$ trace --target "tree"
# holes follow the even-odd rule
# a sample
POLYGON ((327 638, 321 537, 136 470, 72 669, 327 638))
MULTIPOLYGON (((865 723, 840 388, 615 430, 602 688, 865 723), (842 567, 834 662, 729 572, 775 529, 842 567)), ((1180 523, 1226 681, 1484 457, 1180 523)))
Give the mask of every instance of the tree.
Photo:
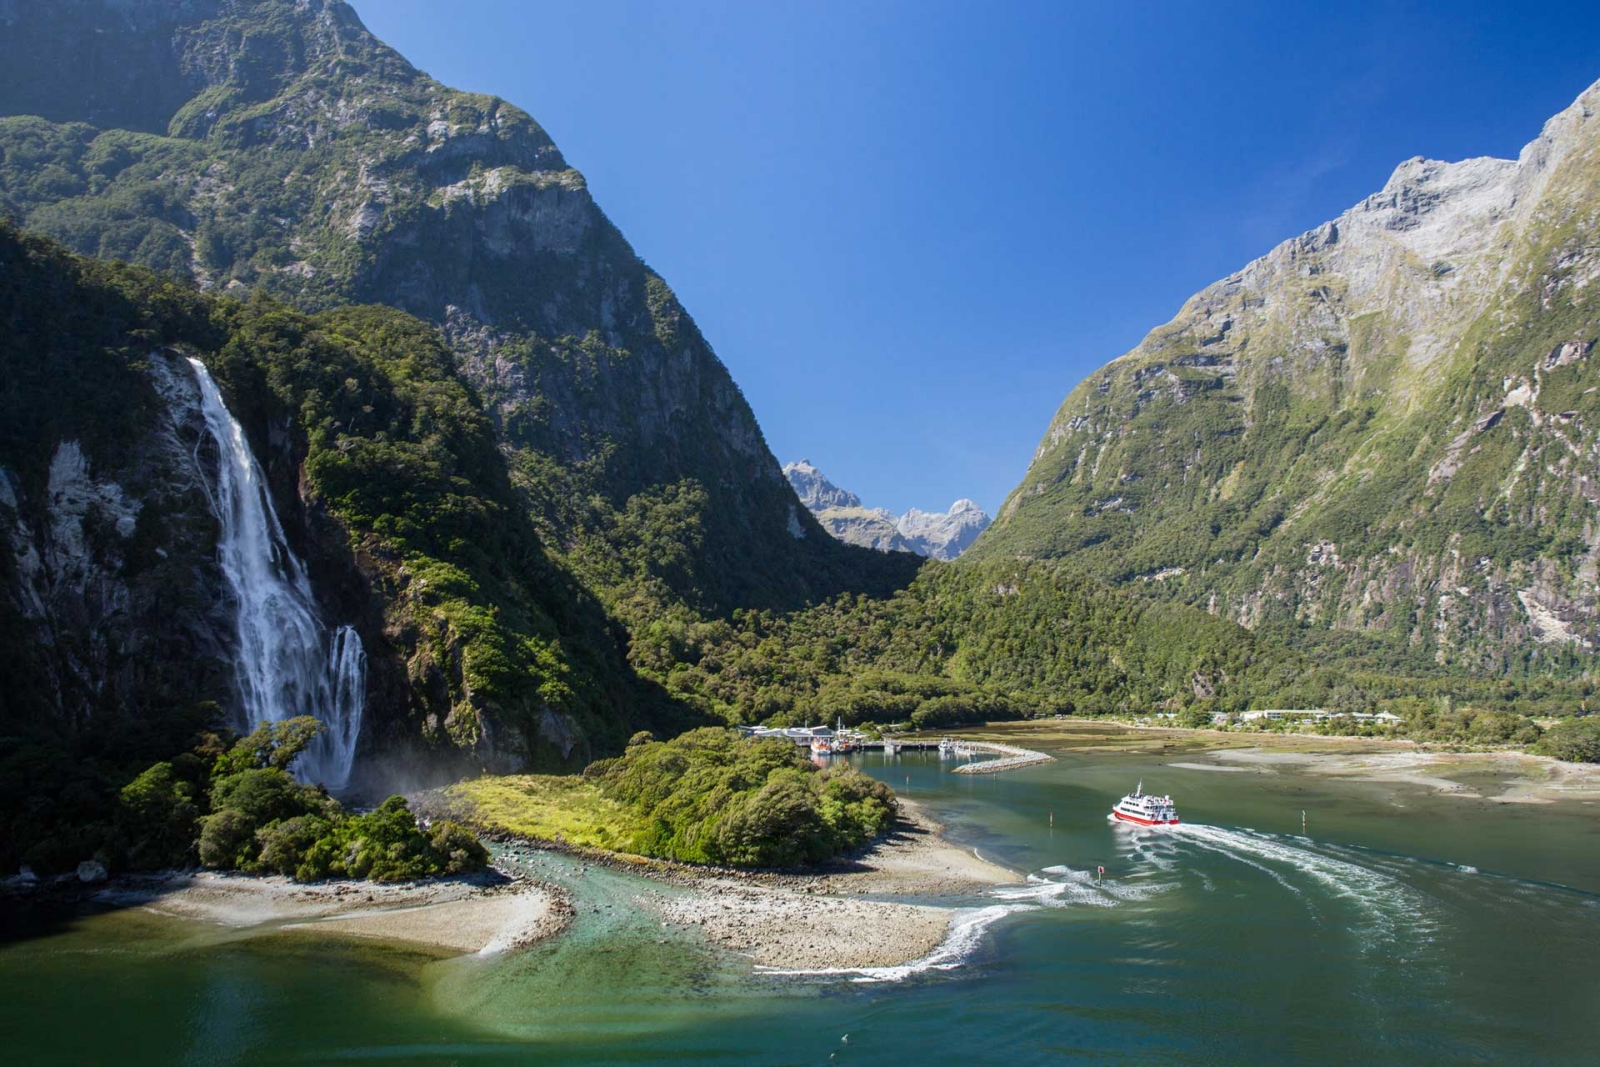
POLYGON ((1566 720, 1553 725, 1535 745, 1534 750, 1540 754, 1574 762, 1600 763, 1600 717, 1587 717, 1566 720))
POLYGON ((274 769, 286 772, 293 762, 326 727, 321 721, 308 714, 280 721, 264 723, 218 758, 213 774, 219 776, 237 773, 249 769, 274 769))
POLYGON ((120 791, 116 825, 117 839, 123 843, 128 864, 135 870, 184 865, 191 862, 196 843, 196 831, 200 810, 194 785, 177 777, 171 763, 163 762, 148 768, 120 791))

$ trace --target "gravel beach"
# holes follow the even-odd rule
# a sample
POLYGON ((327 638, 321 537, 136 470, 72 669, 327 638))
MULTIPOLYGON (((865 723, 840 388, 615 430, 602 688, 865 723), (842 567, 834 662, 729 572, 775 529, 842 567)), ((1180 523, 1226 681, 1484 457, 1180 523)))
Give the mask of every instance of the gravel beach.
POLYGON ((687 895, 661 898, 658 905, 666 922, 701 927, 708 942, 749 956, 758 965, 782 969, 810 970, 897 966, 928 956, 947 936, 961 908, 936 898, 969 898, 991 886, 1021 881, 1020 876, 940 837, 940 827, 918 806, 902 799, 896 828, 863 853, 814 872, 734 878, 711 874, 672 878, 693 890, 687 895), (906 903, 884 897, 915 897, 918 903, 906 903))

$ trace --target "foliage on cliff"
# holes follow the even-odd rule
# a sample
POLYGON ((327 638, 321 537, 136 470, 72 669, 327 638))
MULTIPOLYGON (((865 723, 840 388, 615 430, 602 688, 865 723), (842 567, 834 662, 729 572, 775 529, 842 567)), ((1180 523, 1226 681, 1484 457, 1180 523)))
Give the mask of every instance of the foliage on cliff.
MULTIPOLYGON (((258 295, 246 303, 213 297, 137 268, 73 257, 50 244, 0 227, 0 330, 8 387, 0 397, 0 463, 18 479, 23 517, 41 523, 52 454, 65 439, 81 442, 91 470, 114 470, 152 427, 172 418, 152 383, 149 364, 169 349, 198 354, 217 377, 266 468, 294 536, 333 540, 302 547, 322 588, 355 571, 368 583, 349 610, 376 612, 384 630, 363 635, 376 657, 391 649, 403 660, 413 727, 423 735, 469 747, 479 741, 485 712, 534 740, 542 715, 563 716, 589 744, 616 749, 635 726, 676 720, 626 666, 623 633, 568 569, 546 552, 506 471, 491 425, 432 328, 387 308, 344 308, 309 317, 258 295)), ((7 679, 0 715, 17 726, 73 733, 73 717, 55 706, 69 695, 46 692, 30 661, 45 655, 11 597, 0 614, 20 640, 1 670, 7 679)), ((141 511, 140 552, 129 553, 118 577, 159 565, 163 524, 211 519, 162 513, 153 506, 141 511)), ((196 691, 180 676, 162 677, 160 692, 134 693, 140 717, 159 720, 160 705, 230 698, 226 688, 196 691)), ((111 720, 135 712, 127 706, 101 708, 111 720)))
POLYGON ((493 421, 544 541, 563 550, 587 585, 632 620, 637 599, 723 614, 738 606, 795 607, 846 589, 888 590, 914 569, 839 547, 794 503, 744 398, 666 282, 649 269, 591 199, 585 183, 534 119, 506 101, 441 86, 367 31, 351 7, 337 0, 212 0, 150 5, 135 14, 102 0, 22 8, 0 44, 0 65, 31 75, 0 80, 0 212, 83 253, 146 265, 214 288, 266 292, 303 311, 374 302, 398 308, 444 329, 456 364, 493 421), (58 78, 40 52, 81 71, 77 79, 58 78))
POLYGON ((1204 607, 1324 658, 1356 656, 1379 670, 1414 674, 1571 676, 1594 671, 1600 620, 1594 593, 1600 513, 1591 471, 1600 453, 1599 305, 1592 282, 1600 272, 1600 129, 1598 84, 1548 124, 1517 160, 1407 161, 1380 191, 1321 227, 1294 238, 1190 298, 1174 318, 1072 389, 1040 439, 1029 470, 973 553, 980 558, 1052 559, 1152 597, 1204 607))
MULTIPOLYGON (((724 616, 739 607, 796 608, 845 590, 885 593, 908 581, 916 565, 836 545, 793 500, 745 400, 668 285, 634 253, 538 123, 508 102, 441 86, 371 35, 339 0, 199 0, 134 5, 78 0, 18 7, 0 46, 0 211, 82 253, 148 266, 214 291, 274 298, 212 307, 176 283, 161 290, 172 311, 209 331, 146 326, 148 338, 193 347, 208 360, 274 480, 281 512, 294 516, 302 466, 311 526, 324 509, 337 521, 362 574, 321 574, 357 601, 366 581, 380 601, 381 622, 362 631, 377 679, 398 672, 381 705, 405 709, 405 721, 377 723, 394 740, 450 741, 463 763, 572 767, 619 746, 636 726, 686 726, 656 687, 641 684, 620 652, 659 616, 724 616), (429 324, 373 309, 350 309, 366 302, 401 309, 429 324), (266 450, 290 426, 292 448, 266 450)), ((150 426, 151 389, 128 379, 145 353, 132 346, 119 392, 137 401, 129 412, 63 407, 43 393, 28 400, 52 426, 31 425, 29 448, 49 450, 74 435, 121 434, 150 426)))

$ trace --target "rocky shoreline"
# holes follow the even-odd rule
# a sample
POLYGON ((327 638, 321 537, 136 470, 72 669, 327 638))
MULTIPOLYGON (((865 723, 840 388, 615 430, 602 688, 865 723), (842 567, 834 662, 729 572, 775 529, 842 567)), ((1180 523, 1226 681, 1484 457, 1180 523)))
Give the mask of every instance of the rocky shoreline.
POLYGON ((761 967, 791 971, 819 971, 898 967, 929 956, 950 936, 954 922, 969 909, 973 897, 992 886, 1020 881, 1020 876, 942 838, 941 827, 916 805, 903 800, 896 827, 867 850, 849 859, 812 871, 797 873, 768 872, 758 877, 730 877, 730 872, 680 872, 675 881, 692 892, 658 899, 657 905, 667 923, 700 928, 708 943, 745 955, 761 967))
POLYGON ((1000 743, 964 741, 967 747, 981 751, 999 754, 1001 758, 965 764, 954 768, 952 773, 965 774, 992 774, 1054 760, 1054 757, 1045 753, 1000 743))
MULTIPOLYGON (((1019 881, 1020 876, 942 838, 942 827, 914 803, 902 800, 895 826, 866 849, 821 867, 798 872, 710 868, 488 833, 483 835, 510 850, 535 849, 559 853, 657 884, 636 898, 659 915, 661 924, 689 932, 714 949, 740 954, 759 967, 787 971, 820 971, 901 967, 928 956, 951 936, 955 924, 991 886, 1019 881)), ((533 946, 582 921, 570 890, 518 872, 514 863, 474 875, 397 884, 345 881, 300 884, 284 877, 195 870, 123 875, 91 886, 68 876, 6 887, 8 895, 57 905, 98 909, 136 908, 176 919, 212 924, 244 936, 306 932, 407 943, 444 955, 489 954, 533 946)))

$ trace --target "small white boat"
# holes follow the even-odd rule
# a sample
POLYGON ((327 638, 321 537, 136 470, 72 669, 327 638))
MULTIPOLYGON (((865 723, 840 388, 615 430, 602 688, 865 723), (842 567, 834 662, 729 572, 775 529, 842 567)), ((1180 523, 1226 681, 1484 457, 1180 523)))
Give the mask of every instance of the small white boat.
POLYGON ((1180 824, 1173 799, 1169 796, 1152 796, 1143 793, 1141 780, 1134 792, 1124 797, 1114 805, 1110 816, 1115 820, 1146 826, 1172 826, 1180 824))

